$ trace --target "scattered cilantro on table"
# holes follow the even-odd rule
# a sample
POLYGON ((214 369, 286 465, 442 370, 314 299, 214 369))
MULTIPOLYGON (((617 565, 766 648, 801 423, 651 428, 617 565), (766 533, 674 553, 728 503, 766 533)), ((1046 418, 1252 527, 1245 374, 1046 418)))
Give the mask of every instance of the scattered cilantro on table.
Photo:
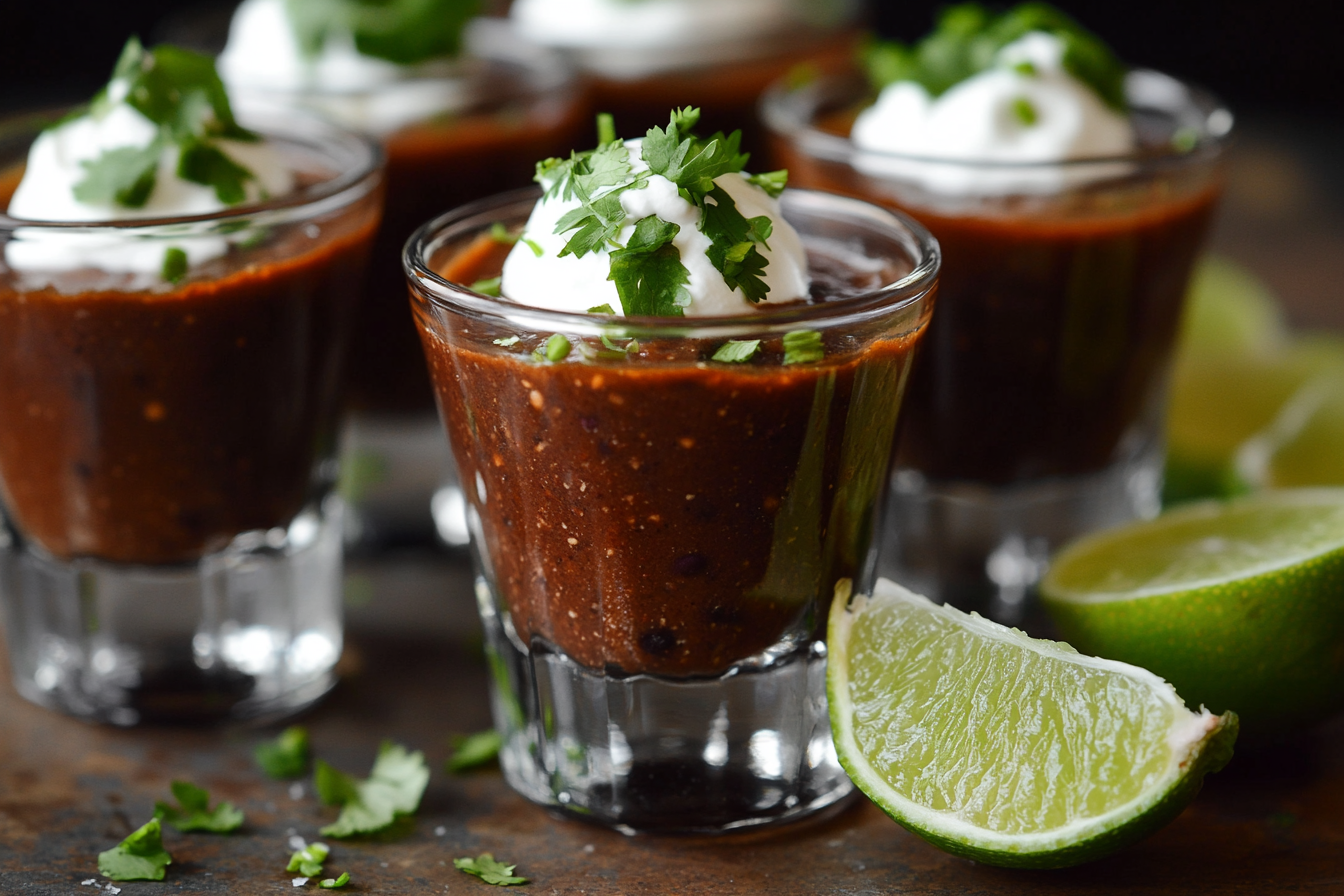
POLYGON ((348 872, 343 872, 340 876, 334 879, 330 878, 324 879, 319 882, 319 888, 324 889, 336 889, 344 887, 350 880, 350 876, 348 872))
POLYGON ((491 853, 483 853, 475 858, 465 857, 453 859, 454 867, 464 872, 481 878, 485 883, 500 886, 524 885, 530 882, 528 878, 514 876, 515 864, 504 864, 495 860, 491 853))
POLYGON ((452 740, 453 754, 445 761, 445 767, 448 772, 454 774, 482 766, 496 759, 502 744, 502 740, 497 730, 490 729, 465 736, 455 736, 452 740))
POLYGON ((175 807, 161 801, 155 803, 155 819, 167 823, 179 831, 207 831, 219 833, 232 832, 241 827, 244 821, 244 813, 228 802, 220 802, 213 811, 209 810, 209 795, 207 791, 186 781, 176 780, 171 783, 171 790, 179 805, 175 807))
POLYGON ((166 866, 173 861, 162 845, 160 822, 156 817, 128 836, 117 846, 101 853, 98 858, 99 873, 108 878, 116 881, 138 880, 164 880, 166 866))
POLYGON ((340 771, 320 759, 316 764, 315 787, 324 804, 341 806, 341 812, 336 822, 321 829, 322 835, 339 838, 376 833, 390 826, 398 816, 414 814, 430 777, 421 751, 409 752, 402 746, 385 741, 367 779, 361 780, 340 771))
POLYGON ((285 871, 291 873, 297 872, 306 877, 314 877, 322 873, 324 863, 329 854, 330 850, 325 844, 319 842, 310 844, 293 853, 285 871))
POLYGON ((309 734, 303 726, 294 725, 287 728, 273 741, 263 742, 255 748, 254 757, 258 765, 267 776, 276 779, 284 779, 300 777, 307 773, 311 760, 310 755, 309 734))
POLYGON ((999 50, 1028 33, 1038 30, 1055 36, 1064 43, 1063 68, 1092 89, 1112 108, 1125 111, 1124 79, 1127 69, 1104 42, 1067 14, 1046 3, 1028 1, 996 15, 977 2, 949 5, 940 12, 935 29, 914 46, 892 41, 872 41, 862 55, 871 82, 879 89, 896 81, 915 81, 936 97, 958 83, 991 67, 999 50))

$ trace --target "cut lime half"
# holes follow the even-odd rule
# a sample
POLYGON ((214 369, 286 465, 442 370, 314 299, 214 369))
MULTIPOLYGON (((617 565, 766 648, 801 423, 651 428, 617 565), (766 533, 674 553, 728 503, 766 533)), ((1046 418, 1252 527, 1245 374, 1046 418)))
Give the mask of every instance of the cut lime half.
POLYGON ((1091 860, 1133 842, 1174 818, 1197 793, 1205 774, 1226 764, 1237 732, 1237 716, 1190 712, 1172 687, 1148 671, 1127 664, 1080 655, 1067 644, 1036 639, 983 618, 938 605, 884 579, 870 596, 850 597, 848 581, 838 584, 829 619, 828 690, 833 733, 840 760, 856 784, 898 823, 949 852, 991 864, 1014 867, 1061 867, 1091 860))

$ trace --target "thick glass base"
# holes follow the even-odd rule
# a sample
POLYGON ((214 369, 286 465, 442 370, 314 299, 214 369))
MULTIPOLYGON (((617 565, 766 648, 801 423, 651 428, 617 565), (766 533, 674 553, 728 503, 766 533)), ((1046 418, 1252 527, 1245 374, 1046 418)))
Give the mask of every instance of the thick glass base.
POLYGON ((467 543, 464 503, 442 424, 433 413, 398 415, 361 413, 348 415, 343 431, 340 492, 347 502, 346 541, 350 549, 376 551, 393 547, 433 545, 436 540, 458 548, 467 543), (452 511, 439 509, 437 493, 456 497, 457 512, 447 529, 437 519, 452 511))
POLYGON ((62 562, 19 544, 0 550, 0 573, 8 646, 16 689, 28 700, 81 717, 125 726, 145 722, 205 722, 245 718, 275 719, 302 709, 320 698, 334 683, 333 669, 342 650, 341 503, 334 497, 296 517, 288 527, 243 533, 224 551, 206 557, 194 566, 164 567, 133 566, 86 560, 62 562))
POLYGON ((581 666, 538 639, 529 649, 520 644, 507 619, 497 613, 489 585, 479 578, 477 589, 493 674, 492 697, 496 723, 505 738, 500 760, 507 782, 528 800, 627 833, 716 833, 795 820, 835 804, 853 792, 853 785, 838 762, 831 739, 825 690, 825 646, 820 641, 801 644, 782 654, 752 658, 711 679, 671 679, 645 675, 615 676, 581 666))
POLYGON ((1068 541, 1084 533, 1155 515, 1160 511, 1163 453, 1157 447, 1094 474, 996 488, 969 482, 931 481, 910 468, 895 471, 877 572, 933 599, 978 612, 1006 624, 1018 624, 1025 613, 1027 597, 1046 572, 1051 555, 1068 541))

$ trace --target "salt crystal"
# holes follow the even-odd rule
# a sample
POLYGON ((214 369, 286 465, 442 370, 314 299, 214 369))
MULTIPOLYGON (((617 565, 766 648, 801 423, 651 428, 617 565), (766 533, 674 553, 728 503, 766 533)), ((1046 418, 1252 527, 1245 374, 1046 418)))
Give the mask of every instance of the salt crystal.
POLYGON ((445 836, 447 831, 445 826, 439 826, 434 829, 435 835, 440 837, 445 836))
POLYGON ((291 883, 293 888, 299 888, 304 886, 310 879, 306 877, 299 877, 292 879, 291 883))
POLYGON ((591 854, 595 852, 595 846, 592 844, 586 844, 582 850, 587 854, 591 854))
POLYGON ((115 896, 121 892, 121 888, 115 887, 110 884, 105 887, 106 892, 115 896))
POLYGON ((304 784, 296 782, 289 786, 289 795, 292 800, 297 801, 303 799, 305 794, 304 784))
POLYGON ((100 888, 95 879, 87 879, 81 882, 81 886, 94 886, 100 888))

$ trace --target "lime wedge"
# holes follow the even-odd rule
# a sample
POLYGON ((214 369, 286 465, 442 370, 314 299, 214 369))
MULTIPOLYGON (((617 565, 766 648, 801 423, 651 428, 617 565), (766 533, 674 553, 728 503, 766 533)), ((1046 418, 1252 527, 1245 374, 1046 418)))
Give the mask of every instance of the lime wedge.
POLYGON ((932 602, 883 579, 870 597, 850 597, 848 580, 838 584, 829 619, 828 690, 833 733, 840 760, 856 784, 899 824, 949 852, 991 864, 1018 867, 1063 867, 1096 858, 1137 840, 1175 817, 1196 794, 1206 773, 1220 769, 1230 757, 1237 730, 1237 716, 1190 712, 1170 685, 1148 671, 1127 664, 1080 655, 1067 644, 1031 638, 1021 632, 932 602))
POLYGON ((1041 585, 1042 601, 1064 637, 1083 651, 1144 666, 1172 683, 1191 704, 1236 711, 1246 733, 1256 739, 1273 738, 1295 725, 1316 720, 1344 704, 1344 489, 1306 489, 1259 494, 1227 503, 1207 502, 1182 508, 1150 520, 1086 537, 1058 554, 1041 585))
POLYGON ((1301 387, 1266 428, 1242 444, 1236 455, 1236 468, 1240 479, 1257 488, 1286 488, 1323 485, 1344 485, 1344 374, 1334 372, 1320 376, 1301 387))
POLYGON ((1180 352, 1238 354, 1275 349, 1287 340, 1287 329, 1276 298, 1265 284, 1244 268, 1227 259, 1209 255, 1200 261, 1192 276, 1181 326, 1180 352))

